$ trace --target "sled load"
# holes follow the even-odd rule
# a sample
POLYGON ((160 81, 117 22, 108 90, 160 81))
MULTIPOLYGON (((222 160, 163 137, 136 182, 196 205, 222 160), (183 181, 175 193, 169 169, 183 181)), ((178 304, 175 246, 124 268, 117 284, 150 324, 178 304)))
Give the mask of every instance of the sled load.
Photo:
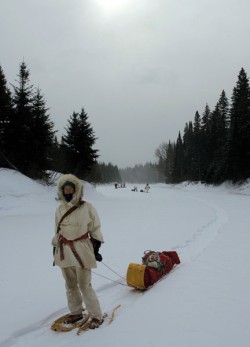
POLYGON ((130 263, 128 267, 126 279, 128 285, 137 289, 146 289, 151 286, 158 281, 168 273, 172 270, 175 265, 180 264, 180 260, 177 252, 173 251, 167 251, 157 252, 149 250, 144 252, 144 256, 142 258, 142 264, 130 263))

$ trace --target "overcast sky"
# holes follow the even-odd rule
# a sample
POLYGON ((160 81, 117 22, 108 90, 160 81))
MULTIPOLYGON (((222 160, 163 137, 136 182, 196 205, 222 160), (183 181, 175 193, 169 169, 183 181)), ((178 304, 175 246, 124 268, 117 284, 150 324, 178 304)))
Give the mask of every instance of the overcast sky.
POLYGON ((55 124, 55 128, 62 134, 69 118, 73 111, 80 111, 82 106, 89 115, 89 120, 98 139, 95 147, 100 150, 100 161, 109 162, 120 167, 133 166, 138 163, 155 162, 154 150, 163 142, 175 141, 179 131, 183 131, 186 122, 193 120, 196 110, 202 114, 207 103, 213 109, 223 89, 230 99, 240 70, 244 68, 250 78, 250 0, 37 0, 0 0, 0 64, 9 83, 16 83, 20 63, 24 60, 30 71, 30 78, 32 85, 40 87, 50 110, 51 119, 55 124))

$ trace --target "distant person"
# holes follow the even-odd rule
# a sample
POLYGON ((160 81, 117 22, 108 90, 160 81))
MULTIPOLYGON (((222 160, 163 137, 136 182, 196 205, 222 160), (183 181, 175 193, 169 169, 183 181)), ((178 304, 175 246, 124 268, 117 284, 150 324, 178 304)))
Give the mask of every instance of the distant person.
POLYGON ((117 181, 115 184, 115 189, 119 188, 118 187, 117 181))
POLYGON ((147 183, 144 189, 145 192, 148 193, 150 188, 149 184, 147 183))
POLYGON ((58 196, 61 202, 60 206, 56 209, 55 220, 56 233, 52 241, 55 250, 54 257, 54 263, 61 268, 65 281, 68 306, 70 311, 63 323, 68 324, 72 324, 83 318, 83 302, 91 319, 89 328, 93 329, 98 328, 103 322, 103 316, 98 299, 91 283, 91 269, 96 267, 96 260, 101 261, 103 257, 99 253, 99 249, 104 240, 100 228, 100 221, 97 213, 94 207, 88 202, 82 201, 83 189, 83 184, 78 178, 71 174, 67 174, 60 177, 58 181, 58 196))

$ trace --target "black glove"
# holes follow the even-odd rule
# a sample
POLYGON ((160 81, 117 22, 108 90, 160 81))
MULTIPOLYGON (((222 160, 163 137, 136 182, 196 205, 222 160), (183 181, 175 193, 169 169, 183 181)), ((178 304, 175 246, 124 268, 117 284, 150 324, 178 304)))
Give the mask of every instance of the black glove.
POLYGON ((95 253, 95 257, 96 261, 101 262, 103 259, 101 254, 99 253, 95 253))
POLYGON ((94 250, 95 259, 99 262, 101 262, 103 258, 102 259, 102 255, 99 252, 99 250, 101 246, 101 241, 91 238, 91 240, 94 250))

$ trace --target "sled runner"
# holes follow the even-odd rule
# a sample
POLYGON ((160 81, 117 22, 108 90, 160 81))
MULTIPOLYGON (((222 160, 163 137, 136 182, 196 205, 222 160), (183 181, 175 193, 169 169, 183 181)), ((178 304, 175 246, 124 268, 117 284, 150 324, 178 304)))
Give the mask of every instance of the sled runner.
POLYGON ((126 279, 128 285, 135 288, 144 290, 151 286, 158 281, 168 273, 172 270, 175 265, 180 264, 180 260, 177 252, 173 251, 165 251, 161 252, 149 251, 145 251, 142 260, 142 264, 130 263, 128 267, 126 279))

